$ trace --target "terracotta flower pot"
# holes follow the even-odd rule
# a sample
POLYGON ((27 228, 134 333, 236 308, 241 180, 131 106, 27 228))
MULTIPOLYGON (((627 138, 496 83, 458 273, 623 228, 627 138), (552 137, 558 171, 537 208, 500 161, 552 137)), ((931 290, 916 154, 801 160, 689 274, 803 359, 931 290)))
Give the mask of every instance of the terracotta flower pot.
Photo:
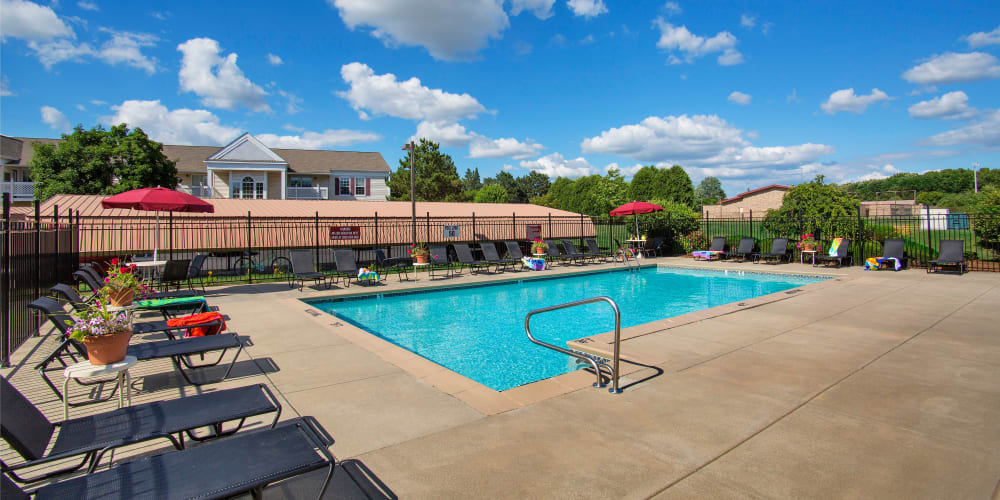
POLYGON ((82 342, 86 348, 89 360, 94 365, 106 365, 115 363, 121 361, 125 358, 130 339, 132 335, 132 331, 128 330, 117 334, 94 336, 87 336, 83 338, 82 342))
POLYGON ((111 305, 120 307, 132 304, 135 292, 133 289, 123 289, 125 290, 113 291, 109 291, 108 296, 111 305))
POLYGON ((809 245, 803 244, 801 250, 804 251, 816 251, 817 247, 814 245, 809 245))
POLYGON ((418 254, 413 256, 415 263, 425 264, 429 262, 429 255, 425 254, 418 254))

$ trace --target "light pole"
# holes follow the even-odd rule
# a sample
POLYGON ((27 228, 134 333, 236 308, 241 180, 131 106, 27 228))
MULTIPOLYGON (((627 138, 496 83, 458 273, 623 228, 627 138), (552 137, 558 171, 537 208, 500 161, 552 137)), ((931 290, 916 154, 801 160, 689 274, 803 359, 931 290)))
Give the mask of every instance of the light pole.
POLYGON ((978 180, 977 171, 980 165, 977 161, 976 163, 973 164, 974 175, 974 179, 975 193, 978 193, 978 180))
POLYGON ((414 166, 415 142, 411 140, 411 141, 403 146, 402 150, 409 151, 410 163, 410 187, 411 209, 412 242, 415 246, 417 243, 417 234, 415 214, 416 214, 415 205, 415 177, 414 166))

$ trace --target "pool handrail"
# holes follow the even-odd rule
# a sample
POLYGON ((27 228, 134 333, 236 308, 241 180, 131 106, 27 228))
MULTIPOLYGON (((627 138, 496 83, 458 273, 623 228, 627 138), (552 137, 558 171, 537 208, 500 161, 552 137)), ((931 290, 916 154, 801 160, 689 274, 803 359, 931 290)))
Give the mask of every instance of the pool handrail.
POLYGON ((619 307, 609 296, 597 296, 572 302, 551 306, 530 311, 525 318, 525 328, 527 336, 531 342, 585 361, 591 364, 595 371, 597 380, 593 387, 604 387, 599 366, 595 360, 585 355, 538 340, 532 334, 530 330, 530 320, 533 315, 598 302, 606 302, 610 304, 615 314, 615 320, 613 362, 611 369, 612 387, 608 391, 613 394, 618 394, 622 392, 619 388, 620 337, 621 329, 621 317, 619 307))

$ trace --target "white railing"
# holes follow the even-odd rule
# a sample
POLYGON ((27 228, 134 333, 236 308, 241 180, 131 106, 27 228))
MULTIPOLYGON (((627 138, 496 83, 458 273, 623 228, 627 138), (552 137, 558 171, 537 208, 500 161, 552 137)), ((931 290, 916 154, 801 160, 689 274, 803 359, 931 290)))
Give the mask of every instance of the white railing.
POLYGON ((287 187, 286 194, 286 199, 328 199, 328 187, 318 186, 313 186, 311 187, 287 187))
POLYGON ((209 186, 201 185, 191 186, 178 184, 176 187, 176 190, 182 192, 198 197, 203 198, 211 198, 211 190, 209 186))
POLYGON ((12 201, 29 201, 34 199, 34 182, 0 182, 0 196, 4 193, 10 193, 12 201))

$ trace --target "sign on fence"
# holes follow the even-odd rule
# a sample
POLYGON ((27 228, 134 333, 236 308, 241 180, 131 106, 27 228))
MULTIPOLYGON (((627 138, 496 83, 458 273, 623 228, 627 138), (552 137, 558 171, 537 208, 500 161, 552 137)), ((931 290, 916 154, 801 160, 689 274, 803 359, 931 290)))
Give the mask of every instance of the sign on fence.
POLYGON ((443 238, 458 238, 460 234, 459 227, 458 225, 443 225, 443 238))
POLYGON ((330 240, 353 240, 360 239, 360 226, 330 226, 329 235, 330 233, 330 240))
POLYGON ((542 233, 542 224, 526 224, 526 239, 530 241, 540 238, 542 233))

